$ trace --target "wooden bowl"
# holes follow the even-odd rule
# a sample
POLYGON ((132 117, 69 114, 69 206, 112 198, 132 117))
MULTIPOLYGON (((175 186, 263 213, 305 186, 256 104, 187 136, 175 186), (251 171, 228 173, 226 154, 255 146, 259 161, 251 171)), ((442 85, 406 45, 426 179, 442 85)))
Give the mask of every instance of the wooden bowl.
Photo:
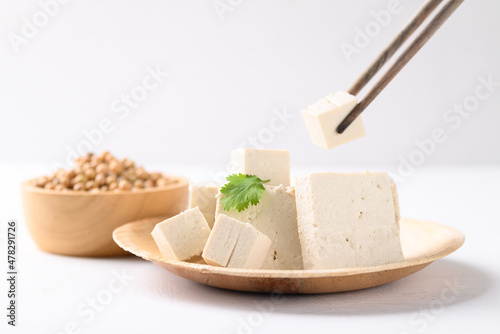
POLYGON ((92 193, 88 192, 56 191, 39 188, 34 185, 35 180, 28 180, 22 184, 22 193, 25 218, 30 234, 39 248, 46 252, 64 255, 98 257, 123 255, 128 254, 114 243, 112 237, 113 230, 125 223, 142 218, 164 215, 174 215, 186 209, 188 200, 189 182, 186 178, 175 176, 168 176, 177 181, 169 186, 133 191, 92 193))
POLYGON ((126 250, 144 259, 152 262, 177 275, 205 285, 233 290, 266 293, 293 293, 297 294, 328 293, 357 290, 385 284, 402 278, 421 270, 434 261, 456 251, 464 242, 465 236, 457 230, 437 223, 407 219, 401 219, 401 239, 405 260, 401 262, 375 266, 327 270, 255 270, 226 268, 211 266, 204 263, 201 257, 190 262, 170 261, 162 257, 150 234, 155 224, 168 217, 157 217, 126 224, 116 229, 113 233, 113 237, 116 243, 126 250))

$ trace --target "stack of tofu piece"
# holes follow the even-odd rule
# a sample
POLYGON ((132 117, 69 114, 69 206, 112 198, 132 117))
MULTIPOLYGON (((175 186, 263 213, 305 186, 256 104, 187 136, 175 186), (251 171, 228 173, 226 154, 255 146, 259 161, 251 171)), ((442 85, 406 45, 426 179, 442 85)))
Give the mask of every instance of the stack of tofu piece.
POLYGON ((296 178, 294 187, 290 187, 290 174, 289 151, 245 148, 232 151, 232 172, 258 176, 261 180, 271 180, 263 185, 265 190, 258 204, 240 212, 236 210, 224 211, 221 201, 225 195, 220 192, 218 186, 191 186, 190 209, 157 225, 152 234, 163 256, 171 260, 183 261, 201 254, 207 264, 232 268, 294 270, 318 270, 378 265, 402 261, 403 257, 399 235, 399 206, 395 184, 386 173, 313 173, 296 178))

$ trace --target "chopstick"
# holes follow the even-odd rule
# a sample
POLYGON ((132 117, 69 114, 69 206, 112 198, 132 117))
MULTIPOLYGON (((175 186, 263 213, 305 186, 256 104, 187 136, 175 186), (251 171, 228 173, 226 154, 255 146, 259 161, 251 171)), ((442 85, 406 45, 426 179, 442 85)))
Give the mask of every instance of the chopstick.
MULTIPOLYGON (((461 4, 465 0, 448 0, 420 34, 415 39, 380 79, 375 83, 373 87, 360 102, 345 118, 339 125, 336 130, 341 135, 345 130, 365 109, 410 60, 423 46, 461 4)), ((429 0, 409 23, 356 81, 349 90, 350 94, 355 95, 359 92, 386 62, 421 24, 439 4, 443 0, 429 0)))
POLYGON ((377 58, 363 73, 349 89, 348 92, 352 95, 357 95, 372 78, 416 30, 436 8, 443 0, 429 0, 399 33, 385 49, 381 52, 377 58))

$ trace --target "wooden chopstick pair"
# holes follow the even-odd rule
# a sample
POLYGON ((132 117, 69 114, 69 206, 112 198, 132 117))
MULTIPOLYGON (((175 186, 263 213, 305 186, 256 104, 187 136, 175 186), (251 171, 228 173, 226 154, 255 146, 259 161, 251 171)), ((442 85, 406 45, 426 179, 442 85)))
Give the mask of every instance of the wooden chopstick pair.
MULTIPOLYGON (((465 0, 448 0, 424 29, 398 58, 395 62, 374 85, 371 89, 355 108, 351 111, 339 125, 336 130, 341 135, 345 130, 365 109, 410 60, 422 47, 461 4, 465 0)), ((383 50, 377 58, 363 73, 347 91, 352 95, 357 95, 363 88, 414 32, 438 6, 444 0, 428 0, 425 4, 388 46, 383 50)))

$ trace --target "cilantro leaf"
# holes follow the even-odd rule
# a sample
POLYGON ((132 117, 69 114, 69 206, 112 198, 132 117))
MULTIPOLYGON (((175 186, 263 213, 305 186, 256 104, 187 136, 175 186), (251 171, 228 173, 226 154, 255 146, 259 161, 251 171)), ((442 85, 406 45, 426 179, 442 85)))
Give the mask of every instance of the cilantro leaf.
POLYGON ((249 204, 254 205, 258 204, 265 190, 263 183, 269 182, 271 180, 266 180, 264 181, 254 175, 248 175, 240 173, 238 174, 233 174, 226 177, 227 183, 219 190, 226 195, 222 199, 222 206, 225 211, 229 211, 235 208, 240 212, 248 208, 249 204))

